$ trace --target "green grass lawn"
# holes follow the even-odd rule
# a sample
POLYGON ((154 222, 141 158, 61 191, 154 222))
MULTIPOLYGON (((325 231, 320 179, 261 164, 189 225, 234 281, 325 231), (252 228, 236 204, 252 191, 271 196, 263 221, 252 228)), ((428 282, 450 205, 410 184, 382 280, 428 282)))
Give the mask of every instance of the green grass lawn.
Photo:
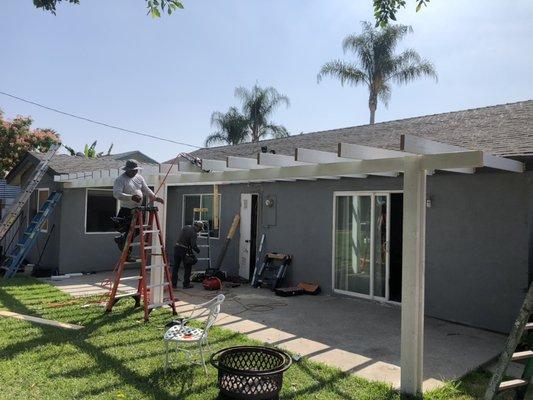
MULTIPOLYGON (((0 309, 71 323, 83 325, 85 329, 74 331, 34 324, 10 318, 0 317, 0 399, 191 399, 216 399, 216 370, 210 366, 207 378, 199 365, 190 366, 183 355, 173 358, 174 364, 164 377, 164 351, 162 339, 164 324, 172 318, 168 310, 155 310, 147 324, 143 322, 141 310, 132 308, 132 300, 120 301, 111 314, 104 314, 101 306, 81 307, 88 299, 74 299, 49 285, 29 277, 17 277, 7 281, 0 280, 0 309), (68 304, 60 307, 54 307, 54 303, 72 300, 68 304)), ((370 382, 304 359, 294 364, 286 374, 281 398, 294 400, 307 399, 378 400, 383 399, 400 399, 400 395, 385 384, 370 382)), ((481 397, 488 378, 486 374, 479 372, 470 375, 460 382, 450 383, 445 387, 427 394, 424 398, 437 400, 452 399, 468 400, 481 397)), ((215 326, 210 333, 213 350, 235 345, 258 344, 244 336, 215 326)))

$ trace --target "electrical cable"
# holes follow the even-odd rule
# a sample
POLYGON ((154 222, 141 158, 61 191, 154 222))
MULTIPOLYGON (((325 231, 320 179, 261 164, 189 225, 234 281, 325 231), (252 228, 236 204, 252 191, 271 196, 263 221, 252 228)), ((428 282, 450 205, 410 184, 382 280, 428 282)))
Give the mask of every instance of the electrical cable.
POLYGON ((131 130, 114 125, 102 122, 86 117, 69 113, 61 110, 38 103, 34 101, 30 100, 17 96, 1 91, 0 90, 0 94, 41 108, 84 121, 106 127, 128 133, 151 138, 154 139, 171 143, 189 147, 199 149, 203 148, 203 147, 162 137, 138 131, 131 130))

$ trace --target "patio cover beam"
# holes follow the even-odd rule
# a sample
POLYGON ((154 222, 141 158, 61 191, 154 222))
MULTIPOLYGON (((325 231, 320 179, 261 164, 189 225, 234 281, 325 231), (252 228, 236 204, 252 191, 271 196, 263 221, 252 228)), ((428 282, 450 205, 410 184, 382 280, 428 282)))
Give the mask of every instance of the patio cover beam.
MULTIPOLYGON (((312 178, 333 177, 363 174, 361 175, 383 172, 401 172, 404 168, 403 157, 367 160, 356 160, 345 162, 322 164, 314 164, 283 167, 275 167, 246 170, 217 171, 206 173, 189 173, 169 174, 165 182, 170 185, 194 185, 211 184, 240 183, 268 181, 282 181, 312 178)), ((479 151, 468 151, 468 152, 425 155, 421 156, 421 162, 423 169, 427 170, 453 168, 471 168, 483 166, 483 153, 479 151)), ((106 177, 75 179, 63 182, 64 188, 113 186, 115 175, 111 169, 110 175, 106 177)), ((149 185, 157 185, 160 173, 152 174, 145 174, 144 177, 149 185)))
MULTIPOLYGON (((470 150, 463 147, 451 145, 412 135, 401 135, 401 148, 407 151, 419 154, 432 154, 470 151, 470 150)), ((506 158, 495 156, 490 154, 484 153, 484 166, 486 167, 513 172, 524 172, 524 164, 518 161, 506 158)), ((475 169, 471 168, 472 169, 448 169, 453 172, 462 172, 473 173, 475 169)))
MULTIPOLYGON (((355 144, 339 143, 338 146, 338 157, 344 159, 364 160, 367 159, 378 159, 402 157, 409 154, 398 151, 379 148, 355 144)), ((398 172, 394 171, 392 172, 385 172, 375 173, 374 175, 394 177, 398 176, 398 172)))

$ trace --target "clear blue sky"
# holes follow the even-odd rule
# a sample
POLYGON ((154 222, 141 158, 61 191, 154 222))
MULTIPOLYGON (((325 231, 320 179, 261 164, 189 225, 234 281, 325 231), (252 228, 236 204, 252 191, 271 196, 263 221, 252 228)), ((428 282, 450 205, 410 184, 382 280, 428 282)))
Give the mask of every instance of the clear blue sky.
MULTIPOLYGON (((212 130, 209 124, 210 113, 215 110, 224 111, 237 102, 233 95, 235 86, 272 85, 291 99, 291 107, 275 113, 274 122, 284 124, 292 134, 364 124, 368 121, 367 93, 365 88, 342 87, 338 82, 328 78, 318 85, 315 77, 323 62, 342 57, 341 40, 347 34, 360 32, 360 20, 372 20, 371 0, 184 0, 186 9, 158 20, 145 16, 145 0, 82 0, 80 5, 60 4, 56 17, 34 8, 31 0, 2 0, 0 32, 0 89, 54 107, 124 127, 199 145, 212 130)), ((414 32, 401 46, 416 48, 422 56, 430 58, 438 69, 439 83, 423 80, 403 87, 394 87, 389 108, 378 107, 377 122, 523 100, 533 99, 533 3, 529 0, 436 0, 416 15, 412 0, 408 0, 409 9, 398 14, 399 21, 413 26, 414 32)), ((77 148, 97 138, 100 150, 105 150, 112 141, 116 152, 140 149, 161 162, 188 148, 123 134, 34 107, 0 95, 0 105, 9 119, 17 115, 32 115, 36 127, 56 129, 65 143, 77 148)))

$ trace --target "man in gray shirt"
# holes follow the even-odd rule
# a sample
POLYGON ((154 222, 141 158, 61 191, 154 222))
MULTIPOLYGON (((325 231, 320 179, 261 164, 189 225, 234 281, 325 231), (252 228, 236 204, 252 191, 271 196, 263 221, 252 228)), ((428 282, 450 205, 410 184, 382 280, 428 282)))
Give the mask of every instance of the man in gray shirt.
MULTIPOLYGON (((113 190, 113 196, 120 201, 120 208, 116 218, 116 230, 122 234, 114 239, 121 251, 122 251, 125 245, 129 229, 133 215, 131 210, 141 205, 145 195, 149 202, 156 202, 163 203, 163 199, 157 197, 154 193, 147 185, 145 179, 137 172, 141 169, 136 160, 131 159, 126 162, 125 167, 122 168, 125 172, 115 179, 113 190)), ((131 247, 128 251, 128 256, 127 261, 132 262, 137 261, 131 257, 131 247)), ((134 237, 138 235, 138 230, 135 230, 134 237)))

